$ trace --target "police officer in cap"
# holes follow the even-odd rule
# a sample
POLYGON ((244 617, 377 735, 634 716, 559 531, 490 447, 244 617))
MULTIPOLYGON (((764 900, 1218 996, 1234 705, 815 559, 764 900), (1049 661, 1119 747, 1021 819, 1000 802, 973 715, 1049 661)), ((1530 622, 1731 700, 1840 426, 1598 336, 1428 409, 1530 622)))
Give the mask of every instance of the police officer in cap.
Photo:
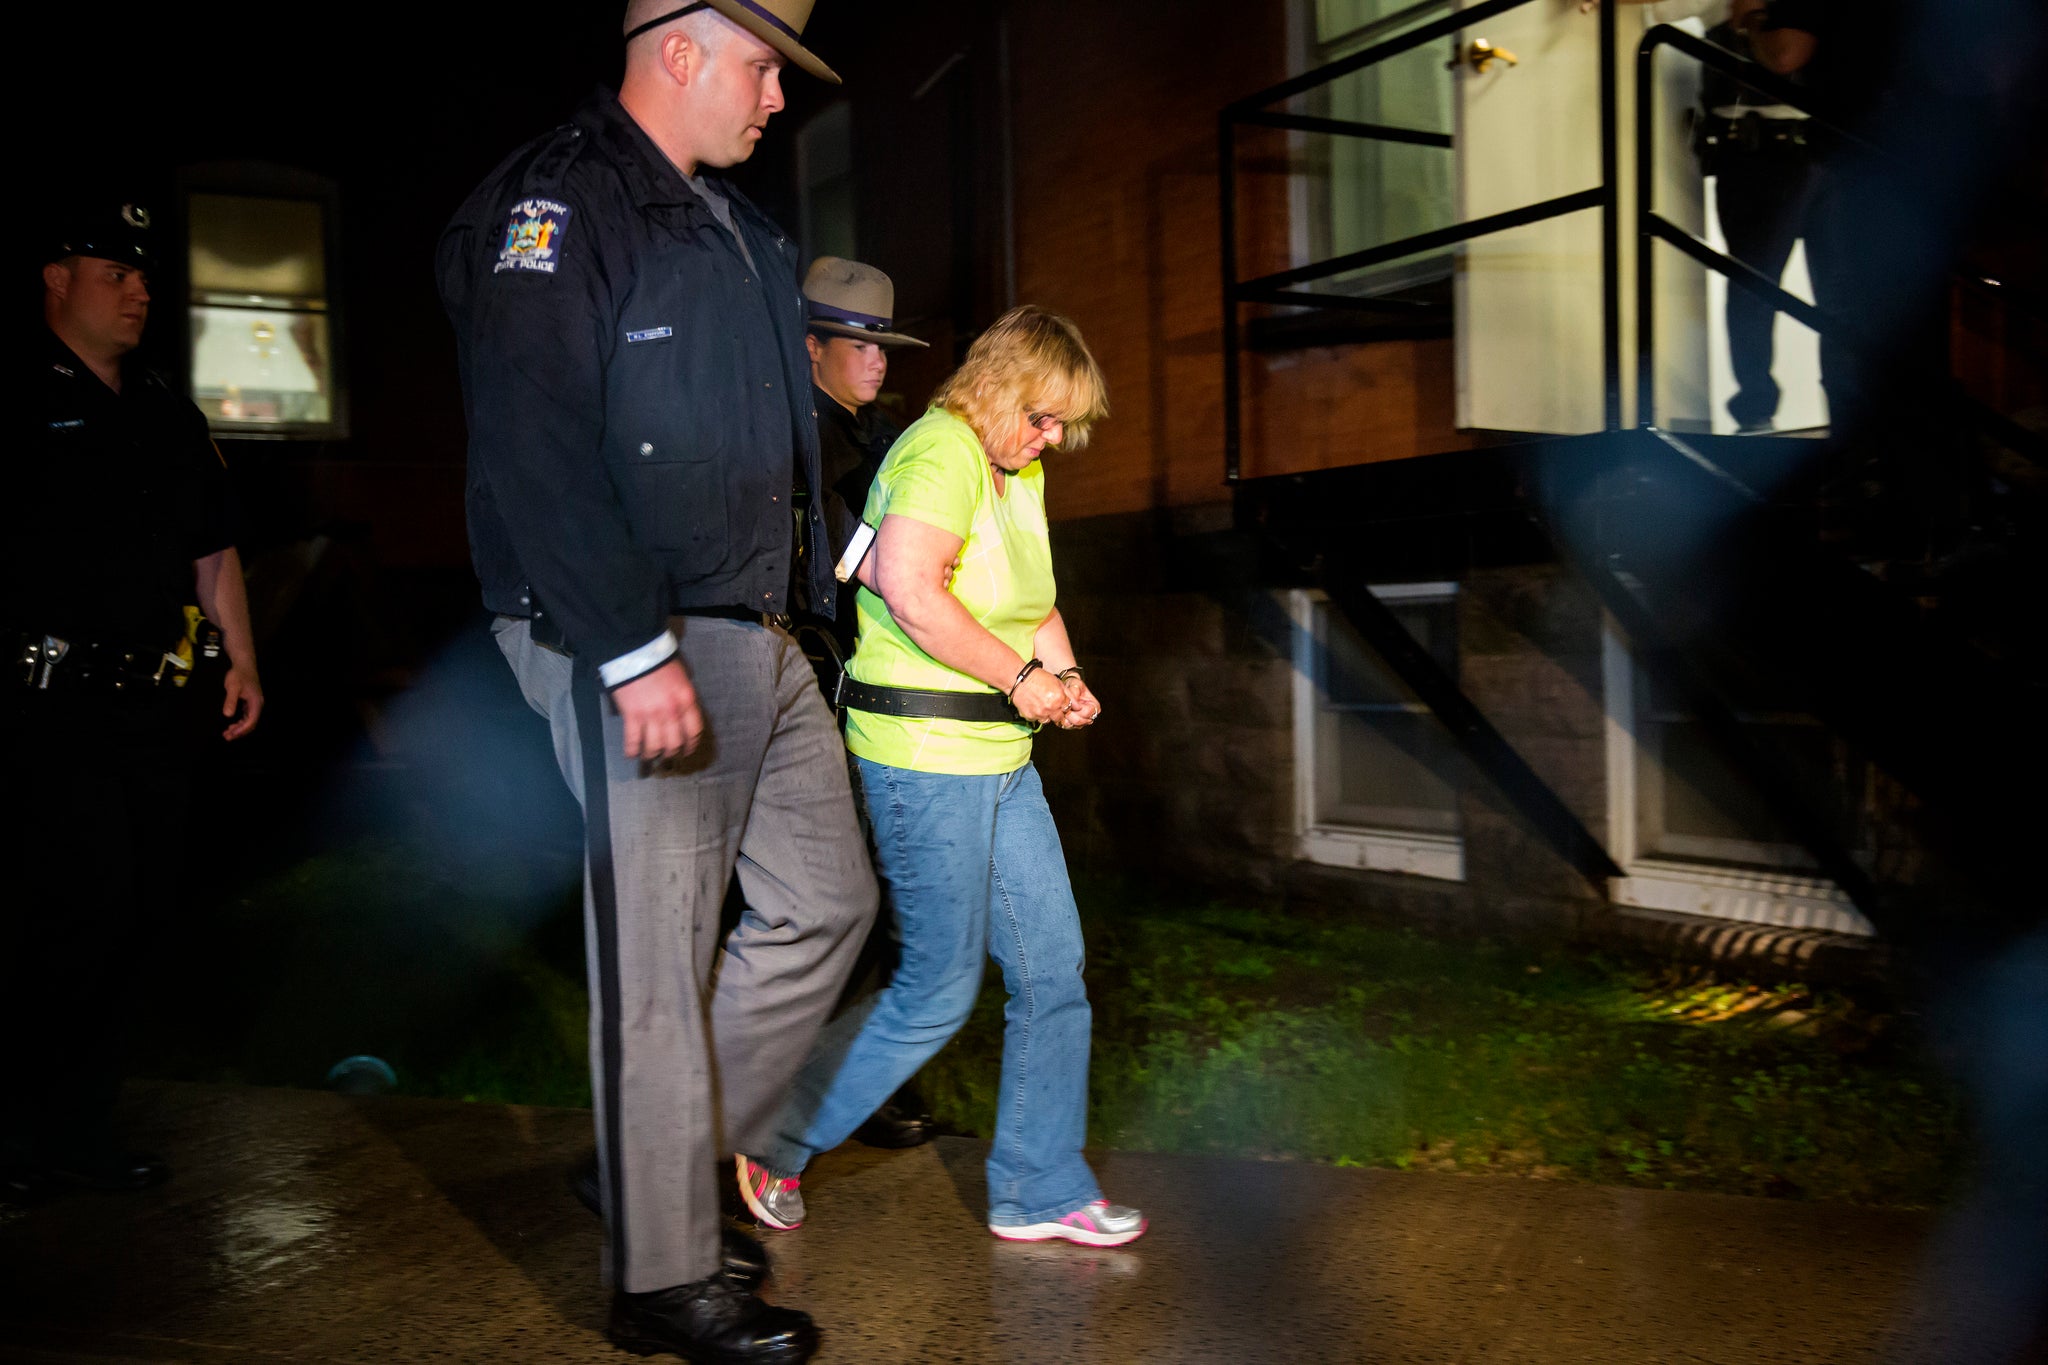
POLYGON ((11 890, 0 922, 0 994, 15 1075, 0 1122, 0 1165, 8 1198, 29 1199, 60 1183, 111 1189, 145 1188, 168 1177, 163 1161, 125 1146, 114 1123, 125 1019, 144 942, 174 910, 178 887, 201 848, 189 845, 194 766, 206 746, 248 735, 263 708, 227 474, 200 410, 135 356, 149 314, 149 214, 129 203, 86 213, 54 235, 42 257, 43 324, 16 355, 4 594, 0 594, 0 632, 9 651, 0 720, 18 798, 7 826, 11 890))
MULTIPOLYGON (((860 523, 870 487, 886 453, 903 429, 876 402, 888 368, 888 350, 928 344, 893 328, 894 282, 881 270, 861 262, 828 256, 816 258, 803 279, 809 356, 821 459, 824 519, 832 562, 839 562, 860 523)), ((839 588, 837 614, 829 621, 811 614, 800 615, 800 632, 829 696, 856 640, 856 584, 850 576, 839 588), (820 658, 821 635, 830 640, 830 658, 820 658)), ((913 1082, 907 1082, 853 1134, 866 1145, 893 1149, 920 1145, 935 1135, 935 1123, 913 1082)), ((889 918, 880 916, 851 980, 856 987, 885 984, 896 960, 895 938, 889 918)))
MULTIPOLYGON (((877 397, 887 374, 889 349, 927 346, 926 342, 893 329, 893 283, 885 273, 864 263, 828 256, 814 260, 802 283, 808 323, 806 337, 820 445, 825 525, 831 540, 831 557, 836 563, 859 525, 869 488, 885 454, 903 429, 878 406, 877 397)), ((841 588, 832 631, 843 656, 851 654, 855 631, 854 585, 850 578, 841 588)))
POLYGON ((623 8, 624 79, 506 159, 470 196, 443 234, 436 276, 456 335, 469 438, 468 514, 472 549, 499 646, 530 704, 548 721, 563 777, 584 808, 594 1096, 612 1340, 634 1353, 791 1365, 814 1354, 820 1337, 809 1315, 758 1295, 768 1269, 760 1245, 722 1226, 721 1196, 774 1116, 857 957, 878 900, 837 731, 789 627, 798 594, 831 610, 831 566, 798 559, 791 493, 822 486, 806 371, 795 245, 720 172, 747 160, 782 104, 784 66, 838 79, 801 41, 812 0, 631 0, 623 8), (727 933, 719 916, 736 875, 749 909, 727 933))

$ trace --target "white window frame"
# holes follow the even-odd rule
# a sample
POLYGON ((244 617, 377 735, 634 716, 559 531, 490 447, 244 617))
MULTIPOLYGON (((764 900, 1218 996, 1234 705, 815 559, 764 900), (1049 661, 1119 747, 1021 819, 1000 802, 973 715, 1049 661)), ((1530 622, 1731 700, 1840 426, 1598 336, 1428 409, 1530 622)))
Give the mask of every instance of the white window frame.
POLYGON ((186 166, 177 173, 176 198, 184 228, 178 235, 176 261, 161 261, 163 279, 153 280, 159 300, 176 297, 182 341, 178 363, 185 395, 197 402, 192 383, 192 311, 198 305, 189 289, 191 199, 196 195, 312 202, 321 212, 326 285, 323 305, 318 311, 326 323, 330 390, 328 418, 320 421, 274 422, 208 418, 209 431, 214 437, 239 441, 346 441, 351 435, 348 301, 342 284, 341 209, 339 188, 333 179, 293 168, 252 161, 186 166))
MULTIPOLYGON (((1324 824, 1316 819, 1316 665, 1315 608, 1328 600, 1318 589, 1291 589, 1286 606, 1293 626, 1294 856, 1320 865, 1399 873, 1460 882, 1466 880, 1463 835, 1324 824)), ((1458 586, 1452 581, 1371 586, 1375 596, 1388 603, 1455 600, 1458 586)))
POLYGON ((1638 758, 1635 737, 1635 661, 1625 636, 1610 616, 1601 634, 1610 853, 1625 875, 1609 879, 1610 898, 1619 905, 1777 927, 1869 936, 1875 931, 1846 894, 1829 879, 1796 871, 1761 871, 1695 863, 1638 853, 1638 758))

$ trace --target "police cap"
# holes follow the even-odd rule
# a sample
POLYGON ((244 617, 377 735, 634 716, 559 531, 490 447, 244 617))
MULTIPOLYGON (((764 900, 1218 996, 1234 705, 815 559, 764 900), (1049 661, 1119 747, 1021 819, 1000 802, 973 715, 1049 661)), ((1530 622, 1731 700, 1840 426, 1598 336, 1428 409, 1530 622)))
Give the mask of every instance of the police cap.
POLYGON ((59 221, 46 246, 45 261, 56 261, 72 255, 106 259, 150 270, 154 263, 150 237, 151 215, 147 209, 135 203, 107 204, 88 202, 59 221))

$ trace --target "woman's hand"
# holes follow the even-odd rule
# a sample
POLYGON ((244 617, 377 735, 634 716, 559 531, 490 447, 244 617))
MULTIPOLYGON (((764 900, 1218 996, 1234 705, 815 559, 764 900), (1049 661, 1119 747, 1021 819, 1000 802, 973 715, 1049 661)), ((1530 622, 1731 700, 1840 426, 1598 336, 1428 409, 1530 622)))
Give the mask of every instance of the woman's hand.
POLYGON ((1071 704, 1067 689, 1055 675, 1041 668, 1032 670, 1015 688, 1010 697, 1012 706, 1028 721, 1064 725, 1064 718, 1071 704))
POLYGON ((1069 710, 1058 722, 1061 729, 1079 729, 1091 724, 1101 715, 1101 705, 1081 675, 1077 673, 1062 679, 1069 703, 1069 710))

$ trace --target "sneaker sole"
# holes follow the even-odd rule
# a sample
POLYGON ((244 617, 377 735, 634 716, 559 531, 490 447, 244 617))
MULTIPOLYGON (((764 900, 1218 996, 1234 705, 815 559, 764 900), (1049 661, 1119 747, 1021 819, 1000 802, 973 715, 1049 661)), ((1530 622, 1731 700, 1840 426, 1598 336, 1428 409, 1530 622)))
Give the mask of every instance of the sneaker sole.
POLYGON ((1135 1229, 1128 1232, 1108 1233, 1089 1230, 1062 1223, 1052 1222, 1012 1227, 988 1224, 990 1233, 1001 1240, 1015 1242, 1040 1242, 1063 1240, 1076 1244, 1097 1247, 1113 1247, 1126 1244, 1141 1237, 1149 1228, 1149 1220, 1145 1220, 1135 1229))
POLYGON ((795 1230, 802 1225, 802 1219, 795 1222, 784 1222, 771 1213, 757 1198, 746 1175, 743 1156, 735 1155, 736 1182, 744 1204, 762 1226, 777 1231, 795 1230))

